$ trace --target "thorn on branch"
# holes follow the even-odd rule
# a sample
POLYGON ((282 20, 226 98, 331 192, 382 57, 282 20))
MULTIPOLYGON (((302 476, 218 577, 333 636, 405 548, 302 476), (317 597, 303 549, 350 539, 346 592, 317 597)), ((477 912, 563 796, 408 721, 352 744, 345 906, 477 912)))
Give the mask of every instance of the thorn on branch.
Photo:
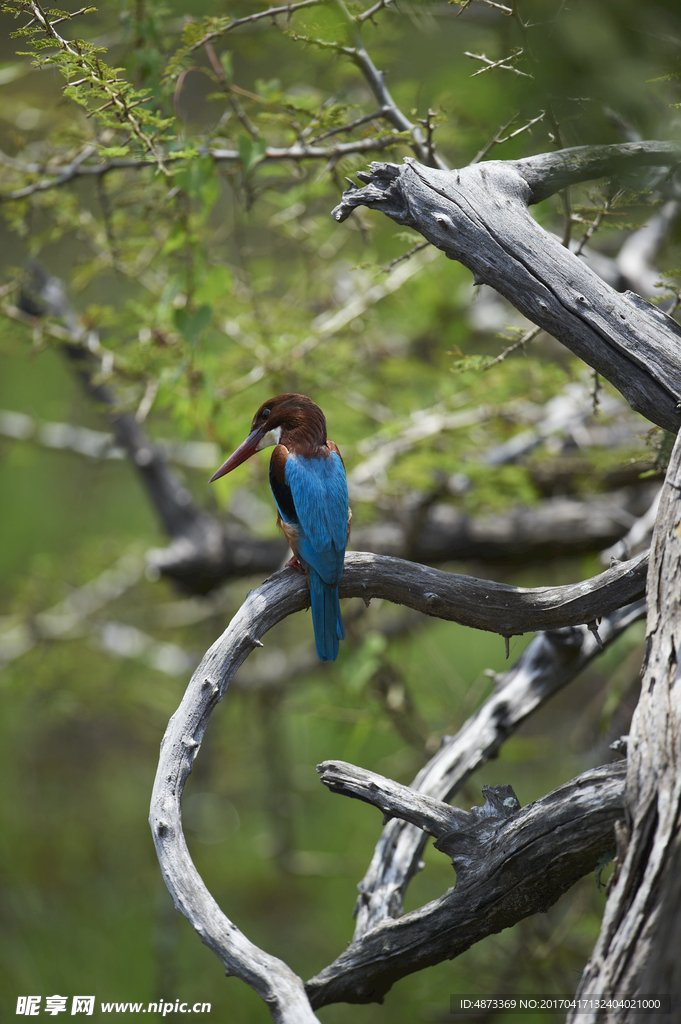
POLYGON ((604 650, 604 645, 598 631, 598 625, 600 620, 594 620, 588 623, 587 622, 587 627, 592 634, 595 638, 597 643, 600 650, 604 650))
POLYGON ((492 61, 483 54, 478 55, 464 50, 464 55, 472 59, 478 60, 485 65, 469 77, 473 77, 494 69, 499 68, 512 71, 516 74, 523 77, 534 78, 532 74, 521 71, 512 64, 507 62, 515 60, 523 54, 523 49, 521 48, 514 53, 497 61, 492 61))
POLYGON ((434 165, 435 157, 435 146, 433 142, 433 136, 436 125, 435 119, 438 115, 429 108, 427 114, 426 118, 421 119, 417 119, 419 124, 423 125, 426 131, 426 145, 428 150, 428 154, 432 164, 434 165))
POLYGON ((528 122, 520 128, 511 133, 504 138, 504 134, 516 120, 518 113, 514 114, 512 118, 505 124, 501 126, 495 135, 472 160, 471 165, 480 162, 490 151, 496 145, 500 145, 516 137, 527 130, 531 134, 532 125, 535 125, 545 117, 546 111, 541 110, 539 115, 528 122))
POLYGON ((591 374, 593 380, 592 395, 592 409, 594 416, 599 414, 600 409, 600 400, 599 396, 602 389, 598 372, 592 369, 591 374))

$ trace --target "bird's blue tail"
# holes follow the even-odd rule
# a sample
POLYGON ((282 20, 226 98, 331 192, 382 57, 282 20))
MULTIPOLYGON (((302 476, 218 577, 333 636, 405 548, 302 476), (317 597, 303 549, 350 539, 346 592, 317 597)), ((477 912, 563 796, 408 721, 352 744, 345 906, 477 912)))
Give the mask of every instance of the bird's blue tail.
POLYGON ((339 647, 339 640, 344 639, 345 633, 339 602, 338 587, 327 585, 312 567, 308 567, 308 575, 311 598, 311 605, 316 647, 319 658, 323 661, 335 661, 338 655, 339 647))

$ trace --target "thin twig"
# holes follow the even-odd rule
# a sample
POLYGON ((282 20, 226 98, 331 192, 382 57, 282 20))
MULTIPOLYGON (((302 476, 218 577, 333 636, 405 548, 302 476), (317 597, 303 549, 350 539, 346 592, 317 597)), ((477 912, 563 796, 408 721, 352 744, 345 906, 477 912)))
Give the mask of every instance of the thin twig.
POLYGON ((474 77, 491 70, 495 68, 499 68, 512 71, 518 75, 524 77, 533 78, 534 76, 528 73, 522 71, 507 62, 513 60, 522 55, 523 50, 521 49, 515 53, 503 58, 498 61, 492 61, 483 54, 478 55, 464 50, 464 55, 468 57, 482 62, 485 66, 473 73, 470 77, 474 77))
POLYGON ((600 226, 604 218, 612 208, 615 203, 624 193, 624 189, 620 189, 610 198, 606 199, 604 205, 597 215, 593 222, 590 222, 589 226, 582 236, 577 248, 574 252, 577 256, 581 255, 585 245, 593 236, 600 226))
POLYGON ((291 14, 298 10, 323 4, 327 0, 302 0, 302 2, 276 7, 234 20, 223 27, 212 32, 208 33, 190 47, 189 53, 199 49, 215 39, 219 38, 226 33, 245 24, 253 23, 266 18, 276 19, 277 16, 284 14, 289 18, 291 14))
MULTIPOLYGON (((112 82, 107 82, 103 72, 99 71, 99 81, 94 71, 88 65, 77 45, 72 43, 61 36, 54 27, 57 21, 51 21, 48 15, 36 0, 29 0, 28 7, 33 13, 35 22, 39 24, 47 36, 54 41, 63 52, 76 59, 82 68, 94 79, 105 94, 109 96, 109 101, 106 105, 111 105, 115 107, 120 115, 130 126, 133 132, 142 143, 147 151, 155 156, 154 164, 163 172, 167 174, 162 158, 157 155, 152 139, 143 131, 141 122, 136 119, 130 112, 135 104, 128 103, 126 97, 112 88, 112 82)), ((113 83, 118 85, 118 78, 113 83)))
MULTIPOLYGON (((261 160, 273 162, 286 161, 322 160, 327 161, 355 154, 367 154, 380 151, 395 145, 397 140, 388 136, 370 138, 323 147, 297 142, 289 147, 267 147, 261 160)), ((158 167, 158 159, 141 158, 137 159, 113 159, 101 164, 71 164, 55 177, 35 182, 20 189, 0 194, 0 202, 21 199, 35 193, 51 189, 83 176, 102 176, 117 170, 134 170, 158 167)), ((211 149, 206 154, 218 163, 237 163, 241 161, 241 155, 237 150, 211 149)), ((166 162, 185 158, 169 153, 163 157, 166 162)))
POLYGON ((602 388, 599 375, 596 370, 592 370, 591 375, 593 380, 592 397, 592 410, 594 415, 598 414, 600 407, 599 395, 602 388))
POLYGON ((502 144, 516 137, 526 131, 531 131, 532 126, 542 120, 545 115, 545 111, 541 111, 538 116, 504 138, 503 133, 516 121, 517 113, 506 124, 499 128, 495 135, 478 153, 470 163, 473 164, 480 162, 490 151, 494 146, 502 144))
POLYGON ((330 136, 337 134, 348 132, 361 125, 370 121, 386 116, 388 110, 384 106, 375 111, 346 124, 329 130, 318 136, 310 140, 310 144, 316 144, 330 136))
POLYGON ((386 109, 385 119, 400 131, 408 132, 412 138, 412 147, 416 156, 422 162, 447 171, 449 165, 434 153, 432 159, 425 139, 421 130, 418 126, 411 123, 395 102, 385 84, 385 73, 377 69, 364 46, 356 21, 348 12, 343 0, 335 0, 353 30, 355 40, 355 47, 349 47, 333 45, 335 49, 349 57, 360 70, 381 107, 386 109))
POLYGON ((389 273, 399 264, 409 259, 417 253, 432 244, 426 241, 425 241, 417 244, 408 251, 400 256, 394 259, 385 267, 381 269, 380 274, 389 273))
POLYGON ((224 89, 231 107, 240 122, 254 141, 260 139, 260 132, 257 127, 250 119, 239 102, 235 94, 235 90, 227 80, 224 69, 218 59, 210 42, 206 42, 204 47, 212 68, 218 80, 224 89))
POLYGON ((371 20, 375 25, 374 17, 380 10, 388 8, 392 0, 379 0, 374 6, 359 14, 354 16, 354 20, 359 24, 360 24, 367 20, 371 20))
POLYGON ((540 334, 542 333, 542 328, 535 327, 530 329, 522 335, 519 340, 507 348, 498 356, 483 367, 483 371, 487 371, 495 365, 503 361, 511 354, 519 348, 523 348, 540 334))

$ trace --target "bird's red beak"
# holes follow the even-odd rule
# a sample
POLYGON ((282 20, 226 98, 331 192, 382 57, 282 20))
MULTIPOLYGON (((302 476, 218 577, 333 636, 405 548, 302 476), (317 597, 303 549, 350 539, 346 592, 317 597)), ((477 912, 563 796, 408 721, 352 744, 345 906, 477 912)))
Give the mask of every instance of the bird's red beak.
POLYGON ((241 444, 213 475, 209 482, 213 482, 227 474, 247 460, 258 451, 258 446, 263 437, 266 432, 266 428, 258 427, 252 431, 248 436, 241 444))

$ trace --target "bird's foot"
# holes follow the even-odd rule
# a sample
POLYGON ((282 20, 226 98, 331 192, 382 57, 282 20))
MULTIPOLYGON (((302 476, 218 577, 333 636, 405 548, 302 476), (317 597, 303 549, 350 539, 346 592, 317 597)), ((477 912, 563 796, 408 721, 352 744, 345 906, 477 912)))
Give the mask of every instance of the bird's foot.
POLYGON ((301 573, 301 574, 305 574, 305 570, 298 559, 296 555, 294 555, 286 562, 284 567, 291 567, 295 569, 301 573))

